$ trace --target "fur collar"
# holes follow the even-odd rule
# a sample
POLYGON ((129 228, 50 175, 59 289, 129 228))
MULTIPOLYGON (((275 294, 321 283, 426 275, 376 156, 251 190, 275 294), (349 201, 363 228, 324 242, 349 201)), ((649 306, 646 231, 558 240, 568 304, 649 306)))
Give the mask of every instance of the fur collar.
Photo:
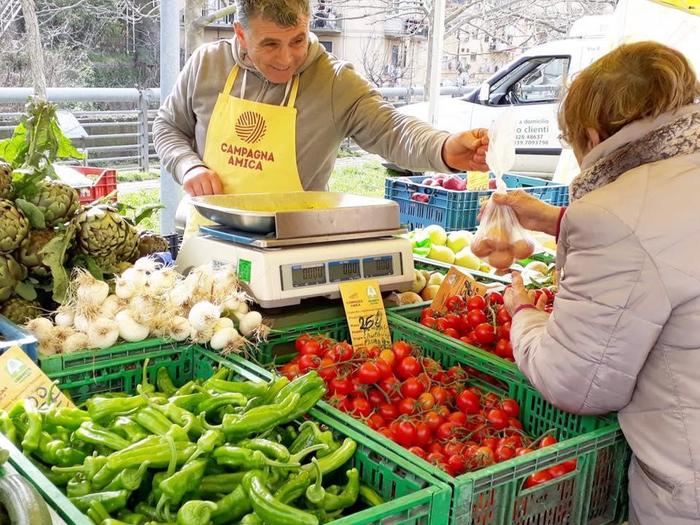
POLYGON ((680 116, 673 114, 671 119, 666 115, 651 122, 640 121, 624 128, 594 149, 584 160, 582 172, 570 184, 570 198, 572 202, 592 191, 615 181, 624 173, 642 165, 668 159, 673 157, 687 155, 700 152, 700 107, 694 106, 683 112, 680 116), (624 142, 620 146, 606 153, 610 146, 609 142, 616 146, 615 142, 624 142), (589 157, 593 153, 593 163, 589 157))

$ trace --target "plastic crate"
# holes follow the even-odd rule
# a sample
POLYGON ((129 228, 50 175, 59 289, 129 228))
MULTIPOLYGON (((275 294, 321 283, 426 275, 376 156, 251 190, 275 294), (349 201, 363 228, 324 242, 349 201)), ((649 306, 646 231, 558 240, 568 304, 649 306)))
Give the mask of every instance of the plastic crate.
MULTIPOLYGON (((441 510, 449 506, 450 490, 448 486, 419 469, 399 455, 366 438, 356 430, 338 421, 323 410, 313 409, 309 413, 311 418, 328 426, 340 437, 350 437, 358 443, 357 452, 347 465, 359 468, 362 481, 381 493, 386 502, 331 522, 334 525, 363 525, 374 523, 405 525, 445 525, 448 517, 441 510)), ((48 375, 61 383, 62 390, 79 403, 98 392, 119 391, 134 393, 141 380, 144 358, 149 356, 148 375, 154 384, 157 368, 167 368, 177 386, 191 379, 210 376, 217 366, 226 366, 233 370, 239 380, 260 380, 261 375, 250 370, 243 360, 233 355, 227 360, 196 345, 167 350, 156 351, 140 356, 124 356, 108 361, 85 365, 84 370, 77 369, 48 375), (89 377, 84 376, 86 371, 92 372, 89 377)), ((16 448, 12 447, 11 462, 21 464, 19 469, 29 473, 28 477, 45 497, 47 501, 69 525, 91 525, 90 521, 76 510, 64 495, 57 490, 16 448)))
POLYGON ((110 198, 110 202, 117 202, 117 171, 114 169, 107 169, 91 167, 75 166, 70 167, 93 180, 93 184, 90 186, 75 188, 79 191, 81 204, 88 204, 98 199, 100 199, 114 193, 113 197, 110 198))
MULTIPOLYGON (((619 523, 627 512, 626 473, 631 453, 614 416, 593 417, 572 415, 556 408, 545 400, 531 386, 512 377, 513 373, 494 356, 463 352, 415 328, 403 319, 392 317, 389 322, 393 340, 405 340, 422 348, 425 355, 448 367, 460 364, 500 380, 500 387, 478 379, 470 382, 487 391, 493 391, 517 400, 521 410, 520 418, 527 433, 536 437, 553 430, 560 442, 552 446, 481 470, 455 477, 424 461, 371 429, 363 423, 322 401, 318 406, 343 423, 397 453, 420 468, 452 486, 453 492, 449 522, 454 525, 575 525, 603 525, 619 523), (523 490, 524 481, 530 474, 573 458, 578 458, 576 470, 538 486, 523 490)), ((344 333, 338 326, 319 325, 316 331, 326 333, 330 327, 341 340, 350 337, 346 324, 344 333)), ((250 362, 248 369, 269 378, 269 372, 250 362)), ((313 333, 309 326, 304 330, 313 333)))
POLYGON ((0 355, 10 348, 16 346, 20 347, 33 361, 37 362, 37 340, 32 334, 21 328, 5 317, 0 314, 0 355))
MULTIPOLYGON (((385 198, 399 203, 401 223, 411 229, 437 224, 448 230, 475 230, 478 225, 477 215, 483 202, 488 199, 495 190, 473 191, 463 191, 447 190, 441 187, 424 186, 420 183, 427 177, 403 177, 399 179, 386 178, 385 183, 385 198), (416 193, 428 195, 428 202, 420 202, 410 199, 416 193)), ((521 189, 545 202, 559 206, 567 206, 569 199, 569 189, 567 185, 556 184, 546 180, 537 178, 510 174, 505 174, 503 180, 509 188, 521 189)))
POLYGON ((501 358, 491 353, 476 346, 465 343, 458 339, 444 335, 438 331, 420 324, 420 317, 421 311, 427 306, 424 304, 395 307, 387 312, 388 318, 400 318, 404 321, 416 331, 424 333, 426 337, 438 344, 452 349, 456 352, 467 353, 471 353, 482 358, 487 358, 496 360, 509 375, 514 380, 525 383, 530 383, 518 368, 516 364, 501 358))
POLYGON ((139 342, 119 344, 106 349, 92 350, 47 356, 39 355, 38 364, 44 373, 49 374, 89 366, 105 366, 109 363, 122 358, 134 356, 141 356, 156 351, 171 351, 175 348, 183 346, 184 344, 157 338, 151 338, 139 342))

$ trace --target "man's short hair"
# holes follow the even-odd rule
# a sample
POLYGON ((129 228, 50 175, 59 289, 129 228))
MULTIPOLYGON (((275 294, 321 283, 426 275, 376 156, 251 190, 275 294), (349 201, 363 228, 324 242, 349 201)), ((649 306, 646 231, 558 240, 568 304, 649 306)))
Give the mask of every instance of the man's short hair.
POLYGON ((298 23, 301 16, 310 17, 311 11, 309 0, 237 0, 237 8, 236 15, 238 20, 245 29, 249 28, 249 19, 257 16, 261 16, 283 27, 290 27, 294 26, 298 23))

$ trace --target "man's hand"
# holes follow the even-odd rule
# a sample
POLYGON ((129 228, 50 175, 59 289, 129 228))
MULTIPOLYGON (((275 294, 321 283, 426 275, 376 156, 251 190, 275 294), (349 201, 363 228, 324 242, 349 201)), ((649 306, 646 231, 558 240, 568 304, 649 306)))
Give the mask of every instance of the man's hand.
POLYGON ((444 162, 452 169, 464 171, 489 171, 485 158, 489 143, 488 132, 486 129, 481 128, 472 130, 451 134, 443 144, 442 155, 444 162))
MULTIPOLYGON (((521 225, 528 230, 539 231, 552 235, 556 235, 560 216, 561 208, 548 204, 529 194, 521 190, 508 191, 506 194, 498 193, 494 193, 492 197, 494 204, 508 205, 512 209, 521 225)), ((482 206, 478 217, 480 221, 488 200, 482 206)))
POLYGON ((221 180, 215 172, 203 166, 198 166, 187 172, 183 180, 183 190, 191 196, 197 196, 217 194, 223 193, 223 188, 221 180))

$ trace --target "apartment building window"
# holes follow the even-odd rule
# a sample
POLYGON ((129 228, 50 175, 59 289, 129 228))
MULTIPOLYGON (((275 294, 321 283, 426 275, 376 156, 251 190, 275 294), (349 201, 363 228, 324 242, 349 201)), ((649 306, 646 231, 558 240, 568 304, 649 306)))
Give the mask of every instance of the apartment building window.
POLYGON ((332 53, 333 51, 333 45, 332 41, 319 41, 321 45, 325 48, 327 52, 332 53))

